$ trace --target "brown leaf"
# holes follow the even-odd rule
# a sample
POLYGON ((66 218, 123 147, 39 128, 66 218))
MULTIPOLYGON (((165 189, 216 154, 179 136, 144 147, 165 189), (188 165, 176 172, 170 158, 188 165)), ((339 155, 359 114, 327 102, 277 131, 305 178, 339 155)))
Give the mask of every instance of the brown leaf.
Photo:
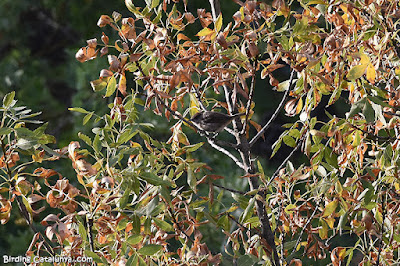
POLYGON ((104 32, 102 32, 102 37, 101 38, 102 42, 106 45, 108 45, 109 41, 109 37, 107 35, 106 36, 104 32))
POLYGON ((223 32, 220 32, 217 37, 216 39, 217 43, 221 45, 224 49, 227 49, 228 47, 228 43, 227 43, 223 32))
POLYGON ((118 85, 118 89, 124 97, 125 96, 127 95, 126 90, 126 79, 125 75, 120 75, 120 79, 118 85))
POLYGON ((191 24, 195 22, 195 18, 193 14, 190 12, 185 12, 184 15, 185 18, 189 24, 191 24))
POLYGON ((98 39, 95 38, 87 40, 88 47, 91 48, 96 48, 97 46, 97 40, 98 39))
POLYGON ((33 194, 29 195, 27 199, 28 199, 28 203, 31 204, 32 204, 44 199, 44 197, 37 194, 33 194))
POLYGON ((107 15, 101 15, 101 16, 98 21, 97 24, 98 25, 96 26, 103 27, 112 23, 113 20, 107 15))
POLYGON ((33 173, 37 176, 41 178, 48 178, 52 176, 59 175, 57 176, 61 177, 61 174, 52 169, 47 169, 40 167, 42 168, 39 168, 35 169, 33 173))
POLYGON ((50 214, 44 218, 41 223, 42 225, 47 226, 48 224, 48 222, 57 222, 61 219, 59 219, 59 215, 51 214, 50 214))
POLYGON ((121 64, 117 57, 114 55, 108 55, 107 60, 108 58, 108 62, 110 66, 110 68, 109 69, 114 72, 118 70, 121 64))
POLYGON ((10 201, 4 198, 0 194, 0 220, 1 224, 3 224, 7 223, 10 217, 11 213, 12 206, 10 201))
POLYGON ((102 69, 100 72, 100 73, 99 77, 102 78, 107 78, 113 76, 113 72, 107 69, 102 69))
POLYGON ((213 22, 212 16, 210 12, 206 12, 206 10, 204 9, 198 9, 197 12, 200 22, 203 28, 207 27, 207 26, 213 22))

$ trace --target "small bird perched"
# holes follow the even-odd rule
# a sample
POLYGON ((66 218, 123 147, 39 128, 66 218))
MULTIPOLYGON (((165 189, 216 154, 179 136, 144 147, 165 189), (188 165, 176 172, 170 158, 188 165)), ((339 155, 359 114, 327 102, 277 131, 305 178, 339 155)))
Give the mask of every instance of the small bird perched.
POLYGON ((201 129, 208 132, 215 132, 217 133, 221 131, 235 118, 246 114, 242 113, 238 113, 233 115, 229 115, 217 112, 211 111, 202 111, 193 115, 193 116, 190 120, 197 126, 201 129))

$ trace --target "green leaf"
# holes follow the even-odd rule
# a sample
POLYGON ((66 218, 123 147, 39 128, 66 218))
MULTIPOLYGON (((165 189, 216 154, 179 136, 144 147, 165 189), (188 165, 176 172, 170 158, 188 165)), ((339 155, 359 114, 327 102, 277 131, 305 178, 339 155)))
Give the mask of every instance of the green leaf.
POLYGON ((327 223, 322 219, 320 219, 319 222, 320 225, 319 232, 318 232, 321 239, 326 239, 328 236, 328 230, 329 228, 327 223))
POLYGON ((127 188, 124 192, 122 196, 119 200, 119 207, 120 209, 124 209, 127 205, 129 198, 131 190, 130 188, 127 188))
POLYGON ((101 146, 100 135, 98 134, 97 133, 93 141, 93 147, 95 151, 95 152, 99 153, 100 152, 102 147, 101 146))
POLYGON ((369 101, 366 100, 364 105, 362 109, 362 112, 365 117, 365 118, 368 123, 376 121, 375 120, 375 111, 369 101))
POLYGON ((73 108, 68 108, 69 111, 72 111, 81 113, 86 114, 90 112, 80 107, 75 107, 73 108))
POLYGON ((91 251, 87 249, 83 252, 88 256, 86 257, 91 257, 95 262, 102 263, 102 261, 100 257, 94 252, 91 251))
POLYGON ((16 144, 17 146, 18 147, 23 150, 27 150, 31 148, 38 143, 37 142, 37 141, 27 139, 23 138, 19 138, 16 144))
POLYGON ((364 64, 366 65, 357 65, 352 67, 349 71, 347 75, 347 78, 350 80, 354 80, 360 78, 365 72, 368 65, 369 64, 364 64))
POLYGON ((117 143, 119 145, 126 143, 128 141, 134 137, 137 133, 137 131, 133 131, 133 132, 130 130, 128 130, 124 132, 119 136, 117 143))
POLYGON ((166 232, 170 232, 174 231, 174 229, 172 225, 171 225, 167 222, 157 218, 153 218, 154 223, 164 231, 166 232))
POLYGON ((133 227, 132 231, 137 234, 140 234, 141 224, 140 217, 137 215, 132 215, 131 219, 132 223, 132 227, 133 227))
POLYGON ((197 33, 196 36, 202 37, 200 36, 206 36, 214 33, 214 30, 211 29, 207 27, 204 28, 197 33))
POLYGON ((243 223, 247 221, 247 219, 249 219, 253 213, 253 209, 255 201, 256 198, 254 197, 250 199, 249 203, 246 207, 246 208, 242 214, 240 218, 240 222, 243 223))
POLYGON ((250 255, 243 255, 241 256, 237 259, 237 265, 244 266, 251 266, 255 265, 255 260, 252 258, 256 258, 250 255))
POLYGON ((12 131, 12 129, 11 128, 3 127, 4 128, 0 128, 0 136, 5 135, 7 135, 11 133, 12 131))
POLYGON ((185 146, 184 149, 188 152, 193 152, 200 148, 200 147, 205 143, 202 142, 192 145, 185 146))
POLYGON ((3 101, 3 107, 8 108, 14 105, 17 102, 14 99, 15 95, 15 91, 13 91, 9 93, 4 96, 3 101))
POLYGON ((83 223, 79 222, 78 231, 80 235, 84 241, 87 241, 87 236, 86 229, 83 223))
POLYGON ((281 92, 285 91, 289 89, 290 81, 291 80, 286 80, 284 81, 279 83, 277 89, 277 91, 281 92))
POLYGON ((291 136, 287 135, 283 136, 283 141, 286 145, 290 147, 294 147, 296 146, 296 142, 291 136))
POLYGON ((273 151, 270 157, 271 158, 273 157, 280 148, 282 143, 282 138, 279 138, 273 145, 273 151))
POLYGON ((107 82, 102 79, 96 79, 98 80, 94 80, 90 82, 90 86, 91 85, 93 90, 96 92, 103 90, 107 86, 107 82))
POLYGON ((164 180, 155 174, 151 172, 142 172, 144 173, 140 173, 139 177, 144 180, 151 184, 155 185, 156 186, 163 185, 167 186, 171 186, 172 184, 170 181, 166 180, 164 180))
POLYGON ((107 89, 106 92, 105 97, 109 97, 113 95, 117 87, 116 80, 115 76, 112 76, 109 80, 107 85, 107 89))
POLYGON ((93 116, 94 112, 91 112, 86 115, 85 116, 83 119, 83 125, 87 124, 87 123, 91 118, 93 116))
POLYGON ((143 240, 143 236, 138 234, 139 235, 133 235, 129 236, 127 240, 126 240, 128 244, 133 245, 135 245, 139 243, 143 240))
POLYGON ((78 137, 84 141, 84 142, 90 146, 92 145, 92 141, 91 141, 90 137, 89 137, 81 132, 79 132, 78 135, 78 137))
POLYGON ((291 214, 292 214, 297 207, 295 204, 290 204, 286 206, 284 210, 285 212, 286 213, 290 215, 291 214))
POLYGON ((151 7, 152 8, 156 8, 159 4, 160 1, 158 0, 152 0, 151 7))
POLYGON ((191 166, 189 165, 188 164, 187 171, 187 182, 191 189, 194 191, 196 190, 196 185, 197 181, 193 170, 191 166))
POLYGON ((163 249, 162 245, 150 244, 148 245, 147 245, 138 250, 138 253, 142 255, 150 256, 153 255, 159 251, 163 249))

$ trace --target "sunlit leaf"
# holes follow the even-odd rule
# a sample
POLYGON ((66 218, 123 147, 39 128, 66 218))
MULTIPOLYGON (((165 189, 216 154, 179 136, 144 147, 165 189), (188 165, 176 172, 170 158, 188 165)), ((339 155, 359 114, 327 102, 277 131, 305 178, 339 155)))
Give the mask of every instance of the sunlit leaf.
POLYGON ((215 29, 218 33, 221 30, 223 23, 222 13, 220 13, 215 23, 215 29))
POLYGON ((209 28, 206 27, 204 28, 197 33, 197 34, 195 35, 200 37, 210 35, 215 33, 215 31, 209 28))
POLYGON ((13 91, 11 92, 6 94, 3 99, 3 107, 8 108, 15 104, 17 102, 14 99, 15 95, 15 91, 13 91))
POLYGON ((150 256, 153 255, 159 251, 163 249, 162 245, 150 244, 144 246, 136 252, 140 253, 138 254, 150 256))
POLYGON ((323 213, 323 217, 326 217, 332 214, 336 209, 338 205, 338 202, 336 201, 332 201, 326 205, 323 213))
POLYGON ((105 97, 109 97, 114 94, 115 91, 117 87, 116 86, 116 80, 115 76, 112 76, 109 80, 107 85, 107 89, 106 92, 105 97))
POLYGON ((368 65, 355 65, 357 66, 353 66, 349 71, 347 75, 347 78, 350 80, 354 80, 360 78, 365 72, 368 65))

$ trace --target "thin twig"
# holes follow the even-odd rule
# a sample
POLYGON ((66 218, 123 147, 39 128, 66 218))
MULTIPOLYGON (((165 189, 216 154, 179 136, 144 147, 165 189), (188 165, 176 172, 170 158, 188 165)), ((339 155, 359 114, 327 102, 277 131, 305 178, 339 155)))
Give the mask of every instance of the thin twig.
POLYGON ((163 200, 166 205, 168 210, 170 214, 174 224, 175 224, 177 229, 186 236, 186 238, 192 242, 193 243, 195 242, 185 231, 184 229, 183 231, 179 223, 176 219, 174 215, 174 213, 171 208, 171 207, 167 201, 162 197, 163 200))
POLYGON ((308 219, 306 223, 303 227, 301 232, 300 233, 295 245, 294 246, 291 253, 286 259, 286 263, 289 263, 289 261, 297 250, 297 246, 298 246, 301 240, 302 236, 313 218, 315 215, 318 209, 319 205, 321 202, 321 200, 319 200, 316 205, 314 210, 310 217, 308 219))
MULTIPOLYGON (((163 106, 174 116, 178 117, 179 119, 180 120, 188 124, 202 133, 202 134, 207 135, 207 132, 198 127, 188 119, 182 116, 182 115, 175 111, 170 108, 169 106, 162 102, 162 101, 159 97, 157 89, 153 86, 153 84, 149 81, 148 83, 151 88, 155 94, 156 96, 156 102, 158 102, 163 106)), ((143 78, 149 80, 149 78, 145 76, 145 75, 140 65, 136 61, 135 63, 136 67, 138 68, 140 72, 143 76, 143 78)))
POLYGON ((198 89, 194 86, 192 86, 195 93, 194 93, 200 106, 200 108, 204 111, 206 111, 206 109, 204 105, 203 104, 202 99, 201 101, 201 96, 198 89))
POLYGON ((385 193, 385 195, 382 195, 382 200, 381 204, 382 208, 382 223, 381 228, 379 236, 379 246, 378 250, 377 259, 376 265, 378 266, 379 264, 381 254, 382 250, 383 243, 382 238, 384 231, 384 225, 386 217, 387 211, 386 205, 387 199, 386 200, 385 196, 387 197, 387 193, 385 193))
POLYGON ((92 230, 93 226, 93 218, 89 218, 87 215, 87 224, 88 236, 88 240, 90 247, 90 249, 93 253, 95 249, 94 248, 93 234, 92 230))
MULTIPOLYGON (((22 200, 19 196, 15 196, 18 208, 20 213, 24 218, 26 222, 31 229, 36 235, 37 233, 39 238, 42 242, 44 246, 44 247, 49 254, 53 256, 55 255, 53 248, 51 246, 45 239, 42 235, 36 228, 32 222, 32 219, 30 214, 26 208, 22 200)), ((4 155, 6 168, 7 168, 7 174, 10 181, 12 178, 12 172, 8 164, 8 160, 6 156, 6 152, 5 145, 2 139, 0 139, 1 148, 4 155)), ((10 184, 10 190, 14 192, 15 189, 13 181, 11 181, 10 184)))
MULTIPOLYGON (((244 121, 243 128, 241 134, 244 134, 246 131, 248 121, 249 117, 249 114, 253 97, 254 96, 255 80, 255 74, 253 74, 252 77, 251 81, 249 94, 249 98, 247 102, 246 111, 246 116, 244 121)), ((254 61, 253 70, 254 72, 256 68, 257 61, 254 61)))
POLYGON ((299 149, 302 143, 302 139, 303 139, 302 137, 297 145, 285 159, 281 164, 276 170, 273 174, 268 182, 267 181, 266 187, 270 187, 269 186, 273 181, 278 174, 280 170, 281 169, 282 169, 289 160, 294 153, 299 149))
POLYGON ((224 190, 230 191, 230 192, 238 194, 244 195, 247 193, 234 189, 225 187, 221 185, 214 183, 212 183, 212 185, 220 188, 224 190))
POLYGON ((294 77, 295 70, 293 69, 291 73, 289 82, 289 86, 284 95, 279 105, 269 120, 264 126, 253 138, 250 142, 250 147, 252 147, 256 142, 272 124, 272 123, 276 118, 283 107, 285 102, 289 95, 289 92, 292 86, 294 77))
POLYGON ((247 228, 238 221, 234 216, 229 213, 226 213, 229 219, 230 218, 232 220, 243 229, 250 232, 250 235, 253 236, 254 234, 253 230, 254 232, 254 230, 247 228))

